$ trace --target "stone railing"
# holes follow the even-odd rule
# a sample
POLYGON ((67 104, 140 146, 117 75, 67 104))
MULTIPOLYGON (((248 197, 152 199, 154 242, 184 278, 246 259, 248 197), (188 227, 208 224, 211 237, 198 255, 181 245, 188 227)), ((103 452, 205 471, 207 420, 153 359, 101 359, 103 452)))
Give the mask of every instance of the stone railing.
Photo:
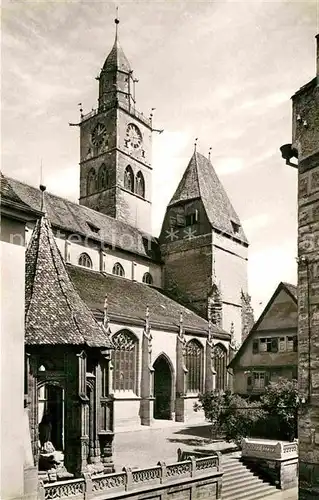
POLYGON ((166 485, 173 485, 188 478, 192 480, 200 479, 206 476, 211 476, 218 473, 221 474, 220 470, 219 455, 206 457, 196 459, 192 457, 188 460, 167 465, 163 462, 159 462, 158 465, 150 468, 133 470, 125 467, 122 472, 102 475, 92 476, 88 474, 83 478, 46 484, 40 483, 38 496, 39 500, 89 500, 102 495, 104 499, 112 499, 115 495, 123 493, 136 492, 140 490, 149 489, 154 486, 163 487, 166 485))
POLYGON ((286 460, 292 458, 298 457, 298 444, 296 441, 292 442, 272 442, 245 438, 241 440, 242 452, 242 457, 253 457, 265 459, 276 460, 286 460))

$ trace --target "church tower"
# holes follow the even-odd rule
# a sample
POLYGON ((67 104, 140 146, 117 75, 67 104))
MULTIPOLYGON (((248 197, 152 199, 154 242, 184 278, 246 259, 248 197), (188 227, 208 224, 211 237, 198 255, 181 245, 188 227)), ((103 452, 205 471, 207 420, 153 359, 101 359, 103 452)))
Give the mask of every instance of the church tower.
POLYGON ((161 251, 164 264, 164 288, 183 303, 205 318, 210 318, 214 325, 228 331, 233 331, 234 340, 239 345, 254 321, 247 288, 248 242, 239 219, 218 177, 210 160, 197 152, 196 148, 179 184, 167 208, 160 236, 161 251))
POLYGON ((105 62, 98 78, 99 86, 98 108, 81 117, 80 132, 80 204, 101 212, 133 226, 146 233, 151 233, 151 138, 152 126, 151 119, 136 110, 135 95, 135 84, 137 80, 133 78, 133 72, 127 59, 119 43, 118 34, 119 19, 115 19, 116 29, 115 42, 105 62))

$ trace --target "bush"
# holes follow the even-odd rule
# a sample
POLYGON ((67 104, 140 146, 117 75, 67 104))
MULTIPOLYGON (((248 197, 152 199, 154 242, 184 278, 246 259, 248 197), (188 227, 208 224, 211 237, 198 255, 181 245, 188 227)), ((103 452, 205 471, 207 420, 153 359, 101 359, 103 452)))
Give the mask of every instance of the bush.
POLYGON ((214 430, 218 433, 223 434, 228 442, 232 440, 237 442, 243 437, 249 437, 253 436, 262 438, 288 440, 293 440, 297 435, 297 417, 299 404, 297 386, 296 382, 281 378, 276 382, 270 383, 265 392, 257 401, 253 398, 242 397, 236 394, 232 394, 228 392, 220 394, 213 392, 208 392, 199 396, 199 402, 194 405, 194 411, 203 410, 207 420, 211 422, 214 430))
POLYGON ((211 392, 199 395, 199 404, 195 404, 195 411, 202 409, 206 419, 212 422, 214 428, 222 434, 224 434, 227 441, 234 441, 238 442, 243 437, 250 435, 250 431, 257 421, 264 417, 264 413, 259 403, 248 401, 238 395, 228 392, 222 395, 211 392))

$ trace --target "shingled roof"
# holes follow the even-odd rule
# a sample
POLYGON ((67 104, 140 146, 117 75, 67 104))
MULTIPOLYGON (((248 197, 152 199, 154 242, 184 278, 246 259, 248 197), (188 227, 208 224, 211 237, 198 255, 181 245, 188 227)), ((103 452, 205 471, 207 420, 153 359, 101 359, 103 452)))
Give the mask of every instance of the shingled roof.
MULTIPOLYGON (((157 259, 159 254, 157 240, 149 235, 146 235, 137 229, 127 224, 101 213, 84 206, 46 192, 46 208, 47 214, 53 228, 61 229, 69 233, 79 235, 136 254, 138 254, 148 259, 157 259)), ((36 188, 21 182, 14 179, 8 178, 9 183, 22 201, 38 211, 41 206, 41 199, 42 195, 40 190, 36 188)))
POLYGON ((116 31, 115 42, 110 52, 105 61, 103 68, 104 71, 109 71, 118 70, 123 71, 129 73, 131 69, 129 62, 124 53, 119 43, 117 29, 116 31))
POLYGON ((39 210, 35 210, 22 200, 16 193, 6 177, 0 171, 0 201, 2 206, 9 206, 17 209, 21 211, 33 214, 40 214, 39 210))
MULTIPOLYGON (((103 313, 103 297, 107 292, 109 308, 109 316, 112 321, 127 322, 131 324, 144 322, 146 307, 149 307, 151 322, 154 328, 177 332, 179 327, 180 312, 183 312, 183 324, 186 332, 204 334, 208 333, 208 322, 185 307, 163 294, 161 290, 145 284, 119 277, 67 264, 69 274, 81 297, 92 311, 98 315, 103 313)), ((214 331, 217 338, 229 340, 231 335, 215 326, 214 331)))
POLYGON ((245 243, 248 243, 247 239, 241 226, 241 222, 230 201, 210 161, 198 152, 194 152, 179 184, 169 204, 171 206, 193 199, 201 198, 209 221, 214 229, 224 232, 245 243))
POLYGON ((70 279, 67 272, 61 255, 57 246, 49 223, 46 217, 41 217, 36 224, 26 254, 26 297, 25 342, 29 345, 41 345, 45 344, 54 345, 64 344, 73 345, 87 345, 93 347, 111 347, 107 333, 98 324, 90 310, 81 299, 70 279))

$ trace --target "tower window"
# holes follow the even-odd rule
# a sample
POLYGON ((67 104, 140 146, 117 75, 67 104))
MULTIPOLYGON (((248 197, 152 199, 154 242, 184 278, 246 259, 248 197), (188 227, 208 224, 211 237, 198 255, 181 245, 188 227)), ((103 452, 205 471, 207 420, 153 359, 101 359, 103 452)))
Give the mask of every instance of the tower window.
POLYGON ((123 277, 125 277, 125 274, 123 266, 119 263, 115 263, 113 267, 112 274, 123 277))
POLYGON ((185 218, 185 225, 188 226, 194 225, 194 224, 198 222, 199 217, 198 216, 198 210, 193 211, 195 212, 186 215, 185 218))
POLYGON ((135 190, 136 194, 144 198, 145 196, 145 184, 144 177, 141 171, 139 171, 136 176, 136 181, 135 190))
POLYGON ((98 189, 100 190, 105 189, 109 187, 109 173, 105 164, 103 163, 100 168, 99 170, 98 179, 98 189))
POLYGON ((96 174, 94 169, 93 168, 89 171, 87 179, 87 194, 90 195, 96 192, 97 188, 96 183, 96 174))
POLYGON ((152 275, 148 272, 146 272, 143 276, 143 281, 142 279, 143 283, 145 283, 151 285, 153 284, 153 280, 152 275))
POLYGON ((129 166, 127 166, 125 170, 124 177, 124 187, 129 191, 134 192, 134 175, 131 167, 129 166))
POLYGON ((82 253, 79 258, 79 260, 78 262, 80 266, 86 267, 91 269, 93 267, 91 258, 89 256, 87 253, 82 253))

